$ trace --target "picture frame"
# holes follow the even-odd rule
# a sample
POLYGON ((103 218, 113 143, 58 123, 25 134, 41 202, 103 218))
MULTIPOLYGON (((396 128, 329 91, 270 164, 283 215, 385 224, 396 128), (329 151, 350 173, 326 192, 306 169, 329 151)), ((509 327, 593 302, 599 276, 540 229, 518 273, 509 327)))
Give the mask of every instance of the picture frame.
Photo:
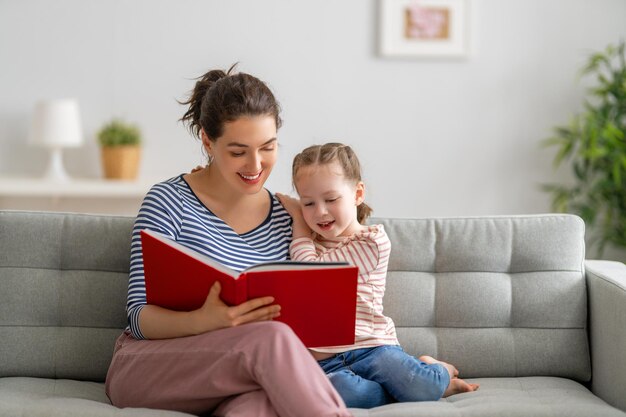
POLYGON ((448 58, 463 58, 469 55, 468 23, 468 16, 469 0, 379 0, 379 52, 382 57, 448 58))

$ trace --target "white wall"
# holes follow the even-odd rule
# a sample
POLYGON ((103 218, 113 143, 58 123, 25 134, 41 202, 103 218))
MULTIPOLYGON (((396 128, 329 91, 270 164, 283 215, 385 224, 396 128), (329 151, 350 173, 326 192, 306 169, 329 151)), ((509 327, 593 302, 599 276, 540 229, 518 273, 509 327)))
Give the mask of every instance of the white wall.
POLYGON ((187 170, 202 161, 199 146, 177 121, 185 109, 176 103, 193 87, 193 78, 214 67, 224 68, 239 60, 241 70, 261 77, 274 89, 283 107, 284 128, 280 132, 282 158, 268 186, 275 190, 290 190, 289 166, 292 156, 305 145, 337 139, 355 146, 362 160, 371 203, 378 216, 410 217, 534 213, 550 211, 549 196, 539 189, 540 183, 569 178, 568 171, 554 172, 551 163, 553 151, 540 148, 540 141, 550 135, 552 126, 568 122, 569 116, 580 109, 584 90, 576 74, 590 53, 626 37, 626 0, 472 0, 470 10, 472 52, 466 60, 383 59, 376 54, 378 1, 372 0, 233 0, 229 1, 209 0, 0 0, 0 175, 41 173, 47 154, 26 144, 31 109, 38 99, 73 96, 80 100, 88 142, 82 149, 66 151, 68 171, 77 176, 100 176, 98 151, 92 136, 102 123, 117 115, 140 124, 146 136, 142 177, 166 178, 187 170))

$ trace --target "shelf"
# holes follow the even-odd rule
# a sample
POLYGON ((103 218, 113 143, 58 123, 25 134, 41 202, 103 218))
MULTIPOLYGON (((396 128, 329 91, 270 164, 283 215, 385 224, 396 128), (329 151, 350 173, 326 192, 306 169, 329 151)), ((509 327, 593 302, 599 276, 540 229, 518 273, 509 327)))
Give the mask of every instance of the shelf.
POLYGON ((63 197, 92 198, 142 198, 147 193, 151 186, 160 180, 140 180, 134 181, 79 178, 61 182, 48 181, 40 178, 8 177, 0 177, 0 197, 44 197, 59 198, 63 197))

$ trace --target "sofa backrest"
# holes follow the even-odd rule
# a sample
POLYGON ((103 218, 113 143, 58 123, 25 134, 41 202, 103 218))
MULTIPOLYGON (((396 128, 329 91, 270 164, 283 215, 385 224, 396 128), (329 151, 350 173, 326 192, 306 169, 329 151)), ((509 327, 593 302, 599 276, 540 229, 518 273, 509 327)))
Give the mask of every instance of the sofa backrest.
MULTIPOLYGON (((586 290, 584 278, 584 223, 578 217, 566 215, 436 219, 373 219, 372 223, 383 223, 393 243, 385 299, 385 312, 394 319, 403 348, 414 355, 428 354, 455 364, 465 377, 547 375, 569 377, 584 381, 590 378, 590 363, 586 327, 586 290)), ((79 379, 102 381, 108 368, 115 339, 126 325, 125 305, 127 289, 132 217, 0 211, 0 376, 26 376, 79 379)))
POLYGON ((112 354, 114 342, 126 324, 125 308, 128 278, 131 230, 134 219, 125 217, 67 214, 0 211, 0 376, 23 376, 82 379, 100 381, 104 379, 112 354))
POLYGON ((570 215, 537 215, 527 216, 433 219, 372 219, 370 223, 383 224, 392 242, 391 254, 384 305, 385 313, 394 319, 401 344, 410 353, 417 356, 427 354, 456 365, 463 377, 505 377, 551 375, 589 381, 591 373, 587 331, 587 302, 584 272, 584 222, 578 217, 570 215))

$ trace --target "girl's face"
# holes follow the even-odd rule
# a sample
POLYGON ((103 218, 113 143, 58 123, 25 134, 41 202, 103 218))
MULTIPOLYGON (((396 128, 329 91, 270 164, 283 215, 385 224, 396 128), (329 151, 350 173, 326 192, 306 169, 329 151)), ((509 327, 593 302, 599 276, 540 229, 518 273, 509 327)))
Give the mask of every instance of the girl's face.
POLYGON ((232 122, 225 123, 222 136, 211 142, 203 130, 202 133, 203 144, 208 154, 213 157, 210 167, 211 171, 221 176, 225 184, 244 194, 254 194, 261 191, 275 164, 277 157, 277 131, 274 116, 255 116, 251 117, 242 117, 232 122))
POLYGON ((337 161, 328 164, 307 166, 300 168, 297 174, 295 183, 300 199, 304 220, 312 230, 325 238, 330 238, 342 236, 350 236, 360 231, 362 227, 357 220, 357 206, 363 202, 364 196, 364 185, 360 182, 356 184, 345 178, 341 167, 337 161))

